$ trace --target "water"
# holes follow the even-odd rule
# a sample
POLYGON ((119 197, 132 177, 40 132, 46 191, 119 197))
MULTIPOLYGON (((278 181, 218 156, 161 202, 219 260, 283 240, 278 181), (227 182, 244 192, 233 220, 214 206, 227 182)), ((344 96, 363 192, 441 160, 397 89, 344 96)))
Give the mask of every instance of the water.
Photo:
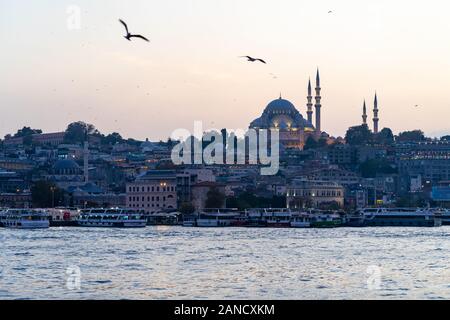
POLYGON ((247 229, 243 228, 205 229, 174 227, 150 227, 143 229, 129 230, 123 229, 53 228, 46 230, 18 230, 0 229, 0 299, 450 299, 450 269, 448 263, 450 259, 450 227, 434 228, 362 228, 314 229, 247 229), (80 278, 67 273, 68 269, 80 271, 80 278))

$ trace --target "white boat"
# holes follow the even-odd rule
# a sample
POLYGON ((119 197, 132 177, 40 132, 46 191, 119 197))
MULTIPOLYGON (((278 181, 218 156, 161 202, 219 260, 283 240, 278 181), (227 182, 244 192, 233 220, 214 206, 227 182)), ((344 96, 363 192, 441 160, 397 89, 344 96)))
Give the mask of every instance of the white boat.
POLYGON ((222 209, 218 209, 214 211, 208 211, 199 213, 198 217, 195 224, 199 227, 229 227, 235 225, 239 218, 239 213, 231 212, 227 210, 222 209))
POLYGON ((266 223, 267 227, 274 228, 286 228, 291 227, 291 222, 292 212, 288 209, 283 209, 265 209, 262 213, 262 219, 266 221, 266 223))
POLYGON ((0 213, 0 224, 4 227, 8 228, 27 229, 42 229, 49 228, 49 221, 48 214, 45 210, 27 209, 6 209, 0 213))
POLYGON ((144 228, 147 224, 147 219, 143 211, 138 211, 130 209, 120 209, 116 208, 114 209, 88 209, 82 210, 78 219, 78 225, 84 227, 105 227, 128 228, 144 228))
POLYGON ((364 226, 401 226, 408 227, 406 226, 423 227, 437 227, 442 225, 441 215, 431 209, 401 208, 367 208, 360 211, 360 213, 364 218, 364 226))
POLYGON ((307 228, 311 227, 311 219, 309 215, 304 213, 302 214, 303 213, 299 214, 293 214, 291 218, 290 225, 293 228, 307 228))

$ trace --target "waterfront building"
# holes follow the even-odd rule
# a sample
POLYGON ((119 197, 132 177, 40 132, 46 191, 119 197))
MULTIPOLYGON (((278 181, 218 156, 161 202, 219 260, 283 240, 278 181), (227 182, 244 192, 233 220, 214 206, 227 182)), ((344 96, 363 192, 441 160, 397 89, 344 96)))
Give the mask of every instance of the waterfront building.
POLYGON ((287 187, 287 207, 293 209, 308 207, 319 207, 323 205, 337 204, 340 208, 344 206, 344 187, 335 182, 325 181, 315 181, 304 179, 294 179, 287 187))
POLYGON ((138 176, 136 180, 126 185, 126 206, 130 208, 139 208, 150 214, 168 210, 177 209, 177 175, 175 171, 171 170, 150 170, 138 176))

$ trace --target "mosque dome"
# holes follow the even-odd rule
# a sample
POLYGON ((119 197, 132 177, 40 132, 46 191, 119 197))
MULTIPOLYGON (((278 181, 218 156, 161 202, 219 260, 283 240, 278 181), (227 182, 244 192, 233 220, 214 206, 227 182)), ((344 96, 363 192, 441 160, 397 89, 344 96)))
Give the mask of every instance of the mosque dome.
POLYGON ((67 159, 65 160, 60 160, 56 161, 52 168, 52 170, 55 174, 64 175, 75 175, 80 173, 81 172, 81 168, 80 167, 76 162, 72 160, 67 159))
POLYGON ((295 107, 290 101, 281 98, 274 100, 268 104, 268 105, 264 111, 264 113, 271 114, 278 114, 282 113, 289 114, 293 114, 297 111, 295 107))
POLYGON ((274 128, 278 128, 282 130, 297 129, 303 130, 308 129, 313 129, 313 125, 305 119, 291 102, 285 99, 280 96, 280 98, 272 101, 266 107, 261 117, 253 121, 250 125, 251 128, 262 128, 267 129, 274 128))

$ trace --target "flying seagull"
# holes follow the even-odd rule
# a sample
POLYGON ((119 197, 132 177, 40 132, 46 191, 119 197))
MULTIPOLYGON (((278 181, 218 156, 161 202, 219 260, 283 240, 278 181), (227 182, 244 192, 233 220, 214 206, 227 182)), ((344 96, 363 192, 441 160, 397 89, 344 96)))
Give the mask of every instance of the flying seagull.
POLYGON ((131 41, 131 38, 139 38, 144 40, 148 42, 150 41, 142 35, 136 35, 130 34, 129 30, 127 25, 123 20, 119 19, 120 23, 122 23, 126 30, 127 34, 127 35, 123 37, 125 38, 129 41, 131 41))
POLYGON ((329 14, 334 12, 330 10, 331 11, 328 11, 329 14))
POLYGON ((254 62, 258 61, 265 64, 267 63, 263 60, 258 58, 254 58, 249 56, 242 56, 239 58, 247 58, 247 61, 254 62))

